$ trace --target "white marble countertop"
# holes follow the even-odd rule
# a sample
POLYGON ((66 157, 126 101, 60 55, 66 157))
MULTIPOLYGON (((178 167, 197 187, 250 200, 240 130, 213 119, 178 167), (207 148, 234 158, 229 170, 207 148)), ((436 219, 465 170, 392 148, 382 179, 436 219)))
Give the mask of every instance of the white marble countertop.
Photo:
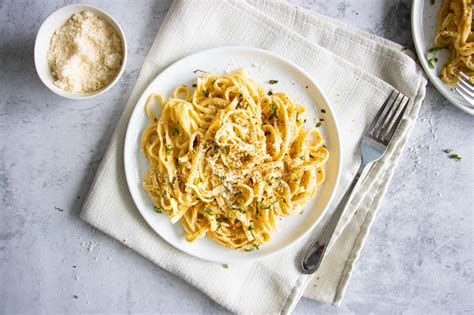
MULTIPOLYGON (((83 222, 78 217, 83 201, 112 133, 136 80, 140 66, 169 7, 171 1, 86 1, 111 13, 121 24, 128 38, 129 60, 123 77, 111 91, 91 100, 72 101, 61 98, 48 90, 37 77, 33 61, 33 46, 36 33, 43 20, 53 11, 71 1, 0 1, 0 99, 1 153, 0 185, 1 201, 0 224, 0 313, 126 312, 197 313, 222 313, 227 312, 193 287, 83 222)), ((408 312, 413 313, 474 312, 473 244, 474 164, 474 119, 448 103, 430 84, 419 119, 374 224, 342 304, 339 308, 302 298, 294 313, 391 313, 408 312), (464 158, 460 161, 450 160, 442 150, 451 147, 464 158)), ((308 0, 291 2, 413 48, 409 24, 411 1, 375 0, 308 0)))

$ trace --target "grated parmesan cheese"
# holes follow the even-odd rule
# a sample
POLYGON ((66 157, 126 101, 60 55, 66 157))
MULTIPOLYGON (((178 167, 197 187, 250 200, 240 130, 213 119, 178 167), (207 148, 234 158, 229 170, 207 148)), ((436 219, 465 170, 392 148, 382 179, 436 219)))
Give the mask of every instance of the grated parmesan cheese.
POLYGON ((52 38, 48 53, 48 63, 55 81, 55 85, 67 91, 79 93, 88 93, 96 91, 104 87, 112 81, 119 71, 121 66, 123 57, 122 44, 121 40, 115 29, 105 20, 88 11, 74 14, 62 27, 56 30, 52 38))

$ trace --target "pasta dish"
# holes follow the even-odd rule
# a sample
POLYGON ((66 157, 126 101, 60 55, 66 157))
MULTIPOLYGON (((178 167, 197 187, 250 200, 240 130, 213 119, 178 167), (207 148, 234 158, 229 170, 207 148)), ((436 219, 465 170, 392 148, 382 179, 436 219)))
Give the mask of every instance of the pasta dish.
POLYGON ((441 70, 440 76, 445 84, 452 85, 458 82, 458 76, 461 71, 467 75, 472 83, 474 83, 474 36, 471 28, 472 22, 472 4, 471 0, 444 0, 441 7, 439 14, 435 40, 436 48, 447 48, 450 52, 450 58, 443 66, 441 70))
POLYGON ((300 213, 307 200, 313 197, 325 178, 324 165, 330 155, 316 127, 309 129, 304 128, 306 110, 304 106, 296 104, 286 94, 269 92, 248 77, 243 69, 224 75, 204 74, 193 86, 194 90, 183 85, 176 88, 173 97, 166 100, 159 94, 150 95, 144 108, 151 122, 142 134, 141 145, 149 165, 142 185, 155 203, 155 211, 169 215, 172 223, 180 221, 184 228, 186 241, 193 241, 206 235, 220 244, 233 249, 250 251, 269 241, 272 233, 276 230, 278 218, 300 213), (162 113, 158 117, 150 108, 157 103, 161 103, 162 113))

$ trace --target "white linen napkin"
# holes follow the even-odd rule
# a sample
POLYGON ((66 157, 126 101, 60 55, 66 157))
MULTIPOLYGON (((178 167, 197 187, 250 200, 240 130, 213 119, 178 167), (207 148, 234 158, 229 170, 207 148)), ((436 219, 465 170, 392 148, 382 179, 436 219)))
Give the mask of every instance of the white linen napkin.
POLYGON ((280 1, 196 0, 176 0, 171 7, 140 72, 137 82, 103 159, 93 183, 81 214, 82 219, 143 255, 161 267, 181 277, 201 290, 218 303, 230 310, 239 313, 290 313, 302 295, 327 303, 338 304, 341 300, 358 256, 375 215, 415 121, 425 94, 426 81, 415 61, 403 52, 403 48, 395 43, 358 30, 298 7, 280 1), (302 275, 298 269, 297 259, 308 239, 279 254, 253 262, 232 265, 226 270, 222 265, 197 259, 177 250, 153 232, 140 215, 129 193, 124 174, 123 157, 123 146, 127 123, 138 98, 152 79, 169 65, 185 56, 207 49, 222 46, 250 46, 269 50, 294 62, 307 71, 323 91, 332 105, 339 123, 344 152, 341 182, 325 220, 347 188, 361 161, 356 148, 366 126, 394 87, 412 100, 400 127, 386 155, 368 171, 351 204, 347 207, 320 269, 312 276, 302 275))

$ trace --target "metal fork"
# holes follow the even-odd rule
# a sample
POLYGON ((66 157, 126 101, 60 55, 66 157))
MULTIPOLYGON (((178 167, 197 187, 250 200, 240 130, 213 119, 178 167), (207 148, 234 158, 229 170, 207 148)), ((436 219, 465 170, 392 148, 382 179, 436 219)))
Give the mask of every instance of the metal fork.
POLYGON ((372 122, 366 130, 360 143, 361 161, 361 165, 348 189, 340 201, 336 209, 328 221, 312 243, 305 251, 302 257, 301 264, 302 272, 308 274, 314 273, 318 269, 323 258, 327 247, 343 212, 350 199, 362 173, 369 164, 380 159, 384 154, 398 127, 406 110, 410 99, 404 95, 397 91, 393 91, 384 103, 372 122))
POLYGON ((455 89, 470 105, 469 107, 474 107, 474 84, 471 83, 468 76, 462 72, 460 72, 459 79, 459 80, 455 89))

